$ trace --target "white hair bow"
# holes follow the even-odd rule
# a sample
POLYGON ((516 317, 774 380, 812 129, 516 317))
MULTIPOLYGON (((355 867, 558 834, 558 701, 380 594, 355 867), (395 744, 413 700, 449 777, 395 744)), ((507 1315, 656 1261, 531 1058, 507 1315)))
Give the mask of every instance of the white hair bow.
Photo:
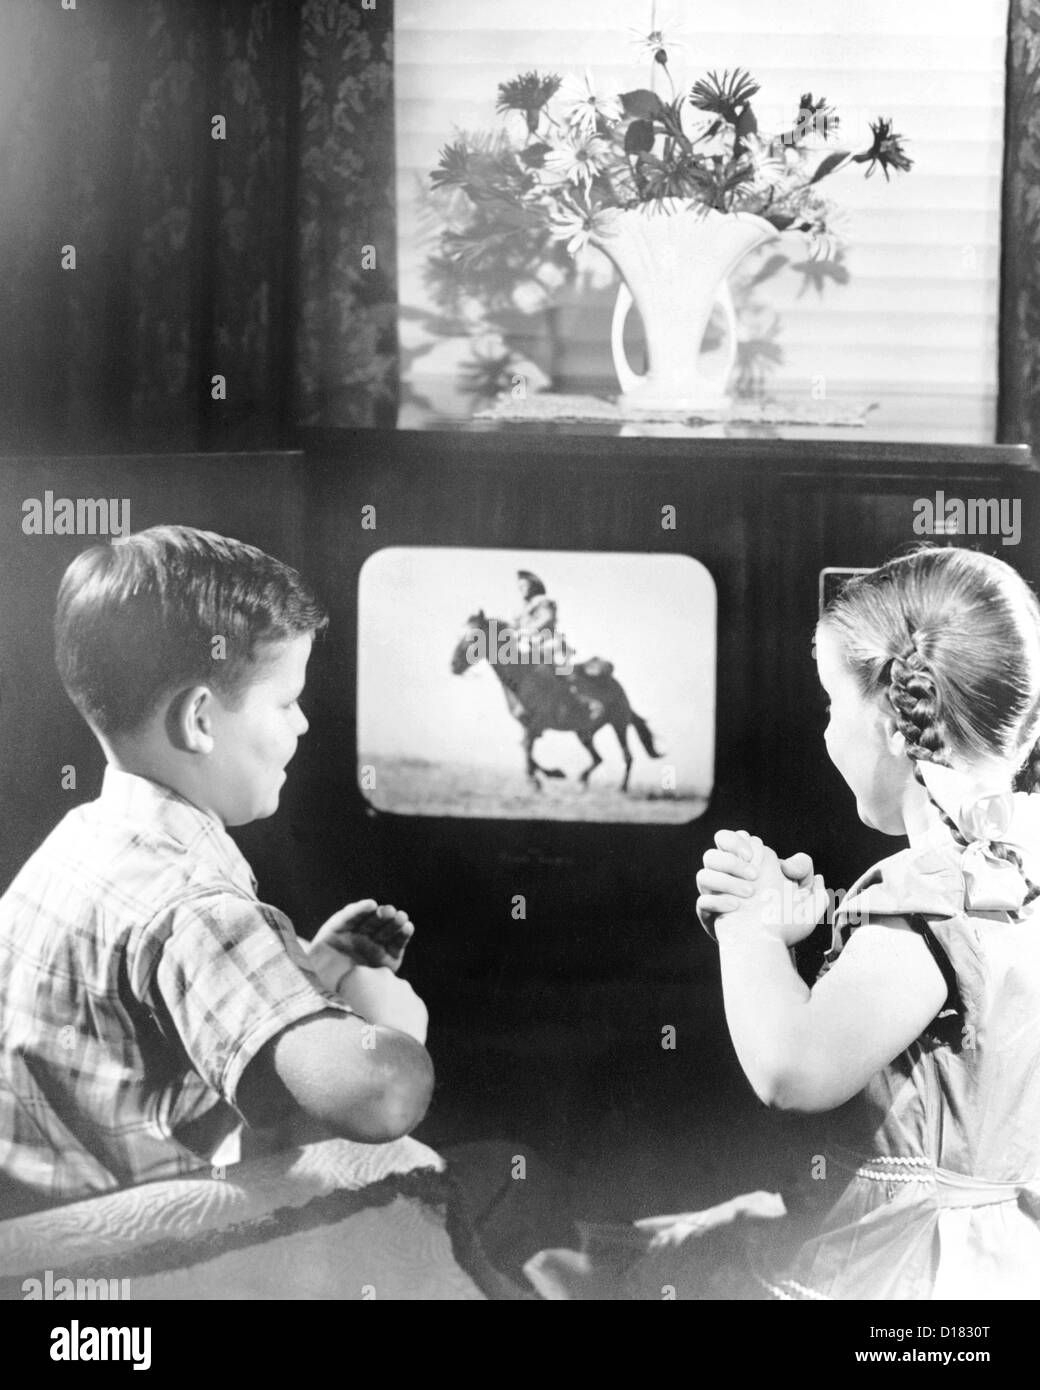
POLYGON ((1029 888, 1023 873, 1012 863, 996 854, 995 845, 1006 845, 1016 850, 1026 865, 1040 857, 1040 795, 1013 792, 1005 788, 988 788, 959 771, 922 760, 918 765, 932 798, 954 823, 967 843, 961 862, 967 905, 979 911, 1017 911, 1022 907, 1029 888))

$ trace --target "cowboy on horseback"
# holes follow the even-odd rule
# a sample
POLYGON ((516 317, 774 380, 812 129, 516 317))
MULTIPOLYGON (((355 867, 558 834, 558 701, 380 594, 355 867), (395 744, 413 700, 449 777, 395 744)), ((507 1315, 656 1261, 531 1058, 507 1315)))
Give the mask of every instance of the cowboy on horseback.
POLYGON ((523 571, 519 576, 525 608, 515 627, 486 615, 483 609, 471 616, 452 654, 451 671, 459 677, 480 661, 487 660, 502 686, 510 712, 525 730, 523 742, 528 780, 537 789, 540 777, 563 778, 562 770, 540 766, 534 758, 533 745, 547 729, 574 733, 592 760, 578 778, 584 787, 591 774, 603 761, 592 738, 606 724, 614 729, 626 767, 620 790, 627 791, 633 759, 626 740, 629 727, 634 729, 646 753, 655 759, 661 756, 647 722, 632 709, 625 691, 613 675, 613 664, 596 658, 574 667, 571 660, 573 653, 556 626, 557 610, 538 577, 523 571), (503 658, 500 637, 507 637, 503 658), (564 682, 551 678, 558 674, 564 676, 564 682))
POLYGON ((555 674, 566 679, 568 692, 596 719, 602 714, 603 704, 589 688, 589 684, 612 674, 614 664, 595 657, 583 663, 573 663, 575 652, 558 626, 558 605, 549 595, 541 579, 529 570, 519 570, 517 579, 524 606, 515 623, 521 653, 526 645, 529 661, 543 665, 555 674))
POLYGON ((524 607, 514 622, 523 659, 556 669, 558 674, 570 675, 572 670, 571 659, 573 652, 557 624, 558 607, 555 601, 548 596, 544 583, 533 572, 522 570, 516 574, 524 607))

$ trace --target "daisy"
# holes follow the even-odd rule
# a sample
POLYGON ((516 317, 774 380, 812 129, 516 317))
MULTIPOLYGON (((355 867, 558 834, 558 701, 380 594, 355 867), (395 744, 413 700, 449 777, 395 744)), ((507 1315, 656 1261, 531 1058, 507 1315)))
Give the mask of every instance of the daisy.
POLYGON ((566 242, 566 249, 573 257, 586 246, 595 228, 593 215, 586 209, 581 209, 576 206, 558 206, 557 210, 551 213, 549 218, 550 234, 553 240, 566 242))
POLYGON ((610 143, 597 136, 584 139, 573 139, 554 146, 546 156, 540 174, 542 182, 549 185, 571 183, 585 190, 589 189, 594 178, 607 170, 614 157, 610 143))
POLYGON ((534 71, 530 71, 510 81, 499 84, 496 109, 500 112, 516 111, 524 115, 530 132, 534 133, 537 129, 539 114, 556 93, 561 84, 561 79, 554 74, 542 75, 534 71))
POLYGON ((696 147, 696 155, 708 157, 718 156, 727 159, 733 158, 736 136, 733 127, 716 115, 708 115, 697 111, 688 103, 684 103, 681 112, 681 121, 683 132, 696 147))
POLYGON ((871 176, 877 167, 881 168, 886 180, 889 181, 889 168, 893 168, 899 172, 908 172, 912 167, 913 162, 906 154, 903 148, 903 137, 893 132, 891 120, 879 119, 875 122, 871 122, 870 127, 873 137, 872 146, 866 151, 852 157, 855 163, 868 162, 867 177, 871 176))
POLYGON ((673 36, 680 27, 675 21, 670 21, 666 26, 654 27, 648 32, 633 28, 629 30, 631 40, 642 52, 645 57, 662 66, 667 66, 670 52, 684 47, 683 43, 673 36))
POLYGON ((720 116, 732 125, 736 125, 744 111, 760 90, 760 85, 744 70, 737 68, 731 74, 727 68, 720 77, 715 71, 695 83, 690 93, 690 100, 695 107, 710 114, 720 116))
POLYGON ((620 101, 615 96, 598 96, 591 71, 586 68, 584 78, 572 76, 565 78, 560 87, 559 100, 561 109, 567 122, 573 130, 583 135, 594 135, 599 117, 612 124, 622 120, 623 113, 620 101))
POLYGON ((805 186, 806 176, 800 165, 797 152, 790 148, 753 133, 746 139, 746 153, 749 161, 752 177, 747 189, 748 196, 766 199, 771 203, 779 201, 805 186))

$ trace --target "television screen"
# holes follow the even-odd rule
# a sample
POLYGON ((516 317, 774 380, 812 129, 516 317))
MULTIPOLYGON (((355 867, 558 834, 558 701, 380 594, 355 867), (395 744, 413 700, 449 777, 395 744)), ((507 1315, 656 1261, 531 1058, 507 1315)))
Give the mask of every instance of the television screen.
POLYGON ((819 595, 818 610, 821 615, 831 601, 837 597, 851 579, 858 575, 869 573, 871 567, 851 567, 829 566, 821 570, 819 576, 819 595))
POLYGON ((691 556, 395 545, 369 556, 358 580, 358 783, 363 796, 377 810, 407 815, 680 824, 703 814, 712 792, 715 753, 716 587, 706 567, 691 556))

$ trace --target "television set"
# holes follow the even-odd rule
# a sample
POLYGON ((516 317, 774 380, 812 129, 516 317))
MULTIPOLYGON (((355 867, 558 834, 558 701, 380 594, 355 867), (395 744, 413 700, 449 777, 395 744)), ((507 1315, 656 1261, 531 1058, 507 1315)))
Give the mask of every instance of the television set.
MULTIPOLYGON (((507 429, 312 433, 306 437, 310 527, 306 557, 334 614, 314 721, 328 746, 307 763, 318 802, 339 808, 327 827, 329 848, 362 844, 414 900, 435 901, 437 919, 474 913, 489 933, 508 926, 513 898, 523 896, 529 918, 568 927, 549 949, 562 952, 594 924, 597 952, 631 949, 613 938, 638 920, 654 949, 675 940, 675 923, 693 925, 694 871, 719 827, 746 827, 787 853, 806 847, 841 885, 893 846, 857 822, 851 797, 827 758, 822 738, 825 702, 816 678, 811 641, 825 587, 921 542, 914 503, 942 483, 948 494, 1017 496, 1023 500, 1025 537, 1036 510, 1036 475, 1023 448, 954 448, 848 440, 617 438, 574 431, 507 429), (522 730, 498 671, 480 657, 452 674, 452 658, 477 615, 497 619, 499 637, 522 616, 521 571, 541 582, 574 660, 605 659, 664 756, 654 759, 630 725, 631 779, 627 790, 618 738, 606 725, 593 735, 599 763, 581 786, 591 758, 573 733, 548 730, 533 746, 536 763, 567 775, 526 777, 522 730), (464 767, 470 776, 443 788, 464 767)), ((982 545, 1036 577, 1032 551, 1008 549, 1001 538, 941 534, 934 543, 982 545)))

